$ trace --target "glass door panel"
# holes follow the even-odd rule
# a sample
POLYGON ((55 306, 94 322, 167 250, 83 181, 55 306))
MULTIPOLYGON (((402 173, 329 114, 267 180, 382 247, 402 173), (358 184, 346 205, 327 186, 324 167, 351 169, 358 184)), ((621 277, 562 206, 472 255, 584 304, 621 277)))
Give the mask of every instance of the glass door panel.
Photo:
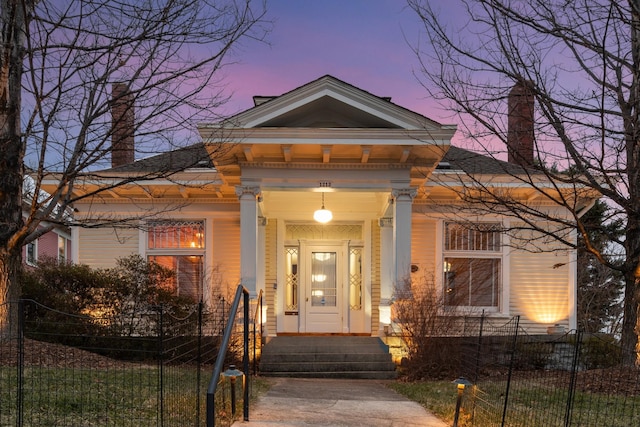
POLYGON ((312 252, 311 263, 311 305, 314 307, 337 307, 336 252, 312 252))

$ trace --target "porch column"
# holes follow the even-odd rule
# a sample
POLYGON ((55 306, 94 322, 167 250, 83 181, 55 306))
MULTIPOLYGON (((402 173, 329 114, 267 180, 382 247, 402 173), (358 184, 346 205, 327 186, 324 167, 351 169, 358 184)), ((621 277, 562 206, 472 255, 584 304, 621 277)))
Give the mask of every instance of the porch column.
POLYGON ((410 291, 411 249, 412 211, 412 204, 413 200, 416 195, 416 190, 411 188, 393 190, 392 195, 394 199, 394 215, 393 236, 395 252, 395 284, 396 295, 401 298, 409 295, 410 291))
POLYGON ((240 202, 240 236, 241 240, 240 251, 240 272, 242 285, 249 290, 251 298, 257 298, 257 277, 258 255, 258 212, 257 197, 260 193, 260 188, 257 186, 236 186, 236 193, 240 202))

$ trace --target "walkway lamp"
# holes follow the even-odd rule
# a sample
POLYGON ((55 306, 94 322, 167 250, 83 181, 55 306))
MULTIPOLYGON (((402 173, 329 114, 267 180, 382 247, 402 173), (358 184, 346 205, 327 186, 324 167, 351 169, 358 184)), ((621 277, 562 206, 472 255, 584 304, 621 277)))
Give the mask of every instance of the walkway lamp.
MULTIPOLYGON (((238 377, 244 378, 244 373, 236 368, 233 364, 228 366, 230 367, 221 374, 225 378, 229 378, 230 382, 231 396, 231 409, 232 417, 234 417, 236 412, 236 381, 238 377)), ((242 382, 244 388, 244 379, 242 382)))
POLYGON ((473 384, 463 377, 459 377, 459 378, 451 382, 457 385, 457 396, 455 412, 454 416, 453 427, 458 427, 459 413, 460 413, 462 397, 466 386, 470 386, 473 384))

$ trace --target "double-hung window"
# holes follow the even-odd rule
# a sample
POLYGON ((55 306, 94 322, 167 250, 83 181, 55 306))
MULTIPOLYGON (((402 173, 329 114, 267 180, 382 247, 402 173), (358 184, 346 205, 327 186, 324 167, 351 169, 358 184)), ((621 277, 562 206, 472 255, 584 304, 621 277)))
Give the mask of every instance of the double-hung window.
POLYGON ((469 224, 454 222, 445 222, 444 227, 443 269, 444 301, 446 306, 495 309, 499 309, 502 283, 502 255, 501 228, 499 223, 485 223, 469 224))
POLYGON ((174 271, 175 276, 172 282, 168 284, 177 295, 198 301, 202 298, 205 242, 204 233, 204 221, 190 221, 165 220, 148 223, 147 240, 147 252, 148 260, 155 262, 174 271))

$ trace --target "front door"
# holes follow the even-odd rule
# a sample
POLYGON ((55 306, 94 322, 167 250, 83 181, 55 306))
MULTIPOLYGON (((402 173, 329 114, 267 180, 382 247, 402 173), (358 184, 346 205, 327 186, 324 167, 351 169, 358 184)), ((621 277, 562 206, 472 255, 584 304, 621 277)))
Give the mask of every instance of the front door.
POLYGON ((305 326, 306 332, 338 333, 343 331, 344 295, 344 271, 343 250, 342 246, 324 245, 322 246, 308 246, 305 251, 305 265, 302 272, 302 276, 305 304, 305 326))

